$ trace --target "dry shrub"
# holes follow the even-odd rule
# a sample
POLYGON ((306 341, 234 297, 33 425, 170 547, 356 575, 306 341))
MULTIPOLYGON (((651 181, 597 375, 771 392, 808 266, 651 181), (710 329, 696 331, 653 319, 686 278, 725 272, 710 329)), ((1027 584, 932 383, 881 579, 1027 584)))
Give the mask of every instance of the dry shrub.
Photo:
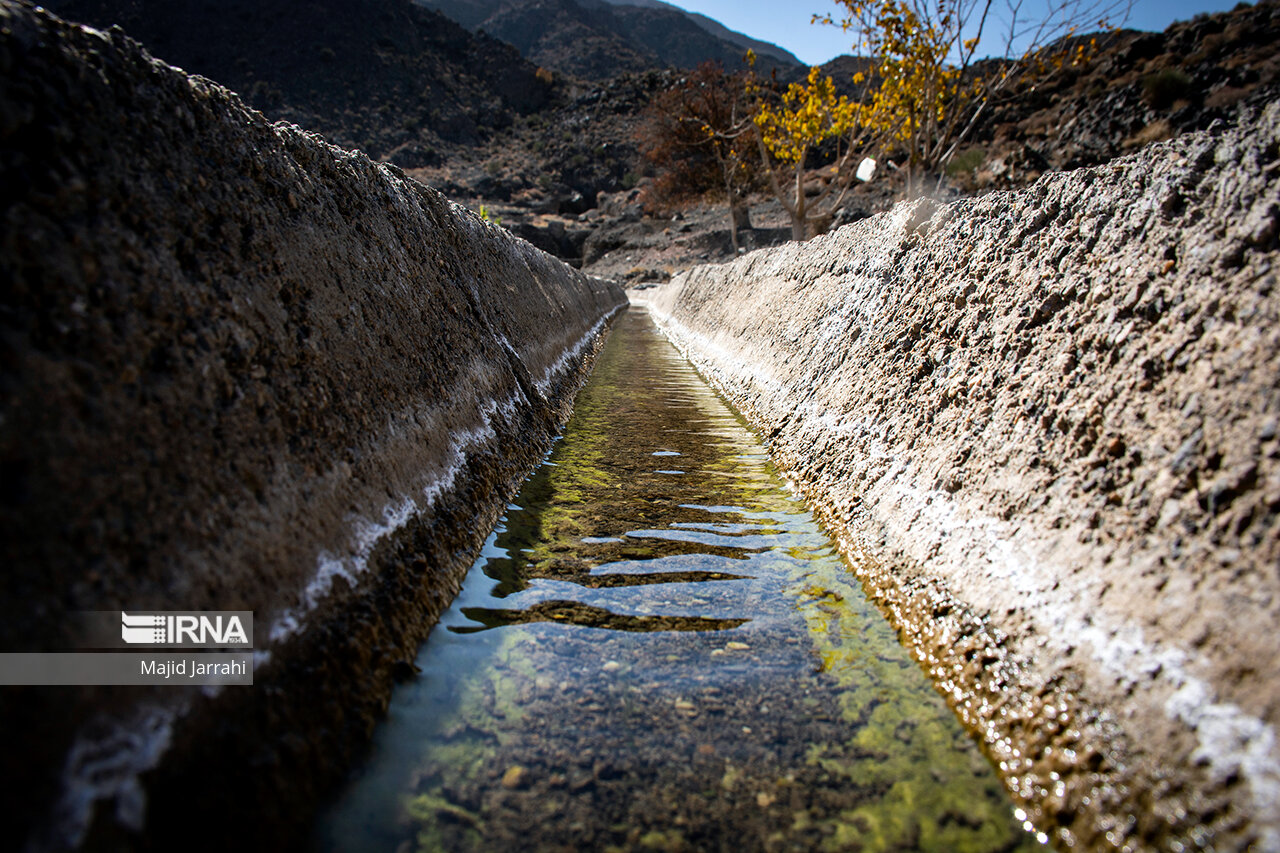
POLYGON ((1122 148, 1127 150, 1140 148, 1152 143, 1169 139, 1174 135, 1168 120, 1160 119, 1148 125, 1137 133, 1129 137, 1122 142, 1122 148))

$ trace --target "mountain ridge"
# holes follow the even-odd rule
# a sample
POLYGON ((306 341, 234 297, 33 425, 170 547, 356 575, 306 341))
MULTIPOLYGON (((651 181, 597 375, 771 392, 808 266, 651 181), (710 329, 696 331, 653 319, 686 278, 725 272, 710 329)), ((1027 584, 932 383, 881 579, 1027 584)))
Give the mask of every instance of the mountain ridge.
POLYGON ((753 50, 758 55, 772 58, 799 67, 805 64, 791 52, 776 44, 752 37, 746 34, 732 29, 720 22, 702 13, 689 11, 662 0, 602 0, 612 5, 672 9, 687 16, 710 34, 740 46, 744 51, 748 49, 753 50))
POLYGON ((483 32, 514 44, 527 60, 561 73, 597 81, 625 73, 664 67, 692 68, 705 61, 719 61, 728 68, 743 68, 745 51, 752 49, 763 61, 766 73, 775 66, 782 73, 801 68, 800 60, 779 46, 733 31, 712 19, 657 0, 489 0, 413 0, 452 19, 473 32, 483 32))

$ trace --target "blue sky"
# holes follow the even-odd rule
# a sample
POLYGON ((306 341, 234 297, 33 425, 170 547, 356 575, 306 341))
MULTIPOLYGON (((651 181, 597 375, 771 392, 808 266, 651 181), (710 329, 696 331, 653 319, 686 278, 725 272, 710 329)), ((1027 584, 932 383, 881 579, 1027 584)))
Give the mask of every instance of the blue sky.
MULTIPOLYGON (((839 8, 830 0, 685 0, 666 0, 682 8, 705 14, 730 28, 754 37, 781 45, 809 64, 819 64, 839 54, 851 52, 849 38, 837 28, 813 26, 809 23, 812 13, 838 13, 839 8)), ((1224 11, 1234 7, 1238 0, 1136 0, 1125 26, 1133 29, 1162 30, 1175 20, 1186 20, 1200 12, 1224 11)))

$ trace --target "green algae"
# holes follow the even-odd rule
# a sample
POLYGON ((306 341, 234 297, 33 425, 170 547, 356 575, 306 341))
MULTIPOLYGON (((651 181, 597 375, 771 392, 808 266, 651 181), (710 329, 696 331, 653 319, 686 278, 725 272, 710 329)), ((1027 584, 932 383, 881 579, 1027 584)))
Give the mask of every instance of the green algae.
POLYGON ((871 608, 855 582, 826 578, 820 587, 801 579, 792 589, 823 671, 839 684, 840 717, 849 724, 849 737, 840 741, 809 744, 806 760, 850 785, 885 791, 880 797, 841 812, 826 823, 832 832, 822 846, 830 850, 860 849, 870 851, 905 849, 949 850, 958 853, 1037 847, 1029 836, 1007 818, 1008 805, 999 782, 939 696, 900 647, 891 626, 871 608), (921 820, 921 815, 938 816, 933 820, 921 820))

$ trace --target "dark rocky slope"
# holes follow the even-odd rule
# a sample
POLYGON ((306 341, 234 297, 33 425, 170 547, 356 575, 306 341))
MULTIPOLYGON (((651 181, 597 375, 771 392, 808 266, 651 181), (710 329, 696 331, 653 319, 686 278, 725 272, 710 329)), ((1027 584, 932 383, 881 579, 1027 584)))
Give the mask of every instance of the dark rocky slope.
POLYGON ((33 7, 0 2, 0 422, 0 558, 5 568, 0 644, 5 651, 66 649, 78 642, 66 614, 81 609, 253 609, 257 618, 255 686, 213 694, 187 689, 6 689, 0 726, 9 736, 3 761, 8 838, 36 831, 37 847, 82 842, 101 849, 268 849, 297 847, 312 804, 346 768, 381 712, 393 681, 456 586, 514 488, 539 459, 563 418, 609 313, 623 300, 618 289, 584 277, 399 173, 287 125, 272 125, 224 89, 153 60, 129 38, 70 26, 33 7))
POLYGON ((445 150, 458 145, 473 145, 510 125, 514 117, 547 107, 553 96, 552 82, 505 43, 483 35, 472 35, 454 22, 408 0, 221 0, 54 0, 47 5, 63 17, 104 29, 117 24, 157 57, 229 87, 272 118, 288 120, 346 146, 360 148, 374 158, 388 157, 407 168, 439 161, 445 150))
POLYGON ((1067 849, 1280 850, 1280 633, 1280 287, 1280 104, 1233 127, 1192 134, 1099 167, 1045 176, 1030 188, 947 204, 914 202, 808 242, 758 252, 729 265, 698 267, 645 294, 671 336, 767 437, 773 452, 840 536, 842 549, 963 720, 983 741, 1032 820, 1067 849))

